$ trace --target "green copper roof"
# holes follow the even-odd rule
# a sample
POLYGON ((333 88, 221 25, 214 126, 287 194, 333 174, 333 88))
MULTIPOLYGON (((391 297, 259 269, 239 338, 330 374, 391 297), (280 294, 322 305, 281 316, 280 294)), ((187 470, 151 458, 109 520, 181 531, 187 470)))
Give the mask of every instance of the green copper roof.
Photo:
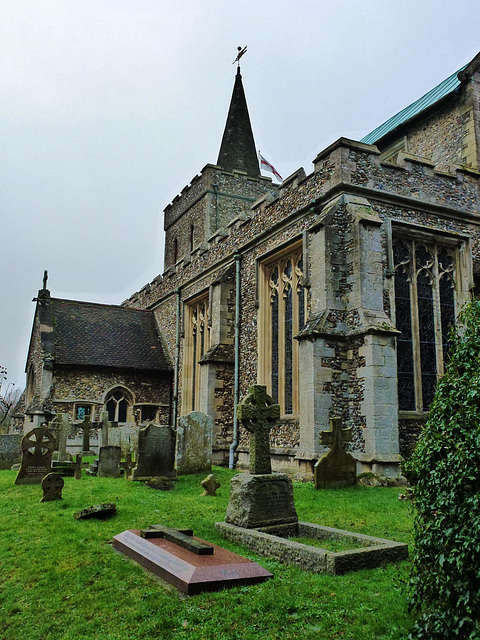
POLYGON ((461 82, 458 78, 458 74, 468 65, 466 65, 445 80, 422 97, 389 119, 370 133, 361 139, 361 142, 368 144, 373 144, 398 127, 430 107, 455 90, 460 86, 461 82))

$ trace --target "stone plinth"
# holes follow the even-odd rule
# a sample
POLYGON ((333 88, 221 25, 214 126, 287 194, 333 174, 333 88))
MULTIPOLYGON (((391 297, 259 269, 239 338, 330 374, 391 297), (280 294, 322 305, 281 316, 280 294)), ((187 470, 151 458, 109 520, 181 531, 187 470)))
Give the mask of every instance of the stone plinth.
POLYGON ((245 528, 251 528, 282 524, 296 523, 298 518, 293 499, 293 485, 289 477, 283 474, 262 474, 258 475, 246 474, 240 474, 231 479, 231 492, 226 517, 226 522, 245 528))

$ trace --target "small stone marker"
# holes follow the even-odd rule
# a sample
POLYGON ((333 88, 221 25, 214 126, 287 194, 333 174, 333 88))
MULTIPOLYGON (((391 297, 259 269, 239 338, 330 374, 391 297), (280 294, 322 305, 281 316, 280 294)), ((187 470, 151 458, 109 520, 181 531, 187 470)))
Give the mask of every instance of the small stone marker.
POLYGON ((125 479, 129 479, 130 476, 132 471, 132 456, 131 452, 130 452, 125 455, 124 471, 125 479))
POLYGON ((280 417, 280 406, 277 404, 273 404, 273 400, 266 392, 266 387, 261 385, 252 385, 247 395, 237 407, 237 415, 242 424, 250 433, 250 473, 255 474, 271 474, 271 469, 269 434, 271 429, 280 417))
POLYGON ((319 459, 314 468, 314 481, 316 489, 325 488, 330 488, 354 485, 356 481, 356 462, 352 455, 345 451, 342 446, 342 442, 347 442, 351 440, 352 436, 352 429, 342 429, 342 419, 338 417, 334 417, 330 419, 330 431, 321 432, 320 437, 320 441, 322 445, 331 447, 329 451, 319 459))
POLYGON ((63 477, 59 474, 55 473, 49 473, 42 479, 41 486, 44 493, 41 502, 44 502, 60 500, 62 499, 62 492, 64 485, 64 481, 63 477))
POLYGON ((21 466, 14 484, 37 484, 41 483, 43 477, 52 471, 52 455, 55 448, 55 437, 46 427, 37 427, 30 431, 21 440, 22 458, 21 466))
POLYGON ((103 504, 94 505, 83 509, 73 514, 73 517, 78 520, 89 519, 93 518, 96 519, 106 519, 116 514, 117 509, 115 503, 101 503, 103 504))
POLYGON ((76 455, 74 473, 74 475, 75 479, 80 480, 82 476, 82 456, 80 453, 76 455))
POLYGON ((211 471, 211 465, 213 434, 213 419, 209 416, 201 412, 192 412, 187 415, 180 418, 178 422, 175 457, 175 467, 178 475, 190 474, 211 471))
POLYGON ((83 440, 82 449, 84 454, 86 455, 90 453, 90 437, 91 423, 89 417, 85 417, 80 427, 82 428, 83 432, 83 440))
POLYGON ((213 474, 209 474, 201 483, 201 484, 205 491, 202 495, 205 496, 209 495, 210 496, 216 496, 216 490, 221 486, 213 474))
POLYGON ((116 478, 120 477, 121 448, 118 446, 109 445, 101 448, 100 447, 98 469, 98 477, 112 477, 116 478))
POLYGON ((114 537, 112 542, 114 547, 150 571, 190 596, 205 591, 215 591, 231 586, 260 583, 274 576, 255 562, 193 536, 192 530, 176 530, 156 525, 147 530, 127 530, 114 537))

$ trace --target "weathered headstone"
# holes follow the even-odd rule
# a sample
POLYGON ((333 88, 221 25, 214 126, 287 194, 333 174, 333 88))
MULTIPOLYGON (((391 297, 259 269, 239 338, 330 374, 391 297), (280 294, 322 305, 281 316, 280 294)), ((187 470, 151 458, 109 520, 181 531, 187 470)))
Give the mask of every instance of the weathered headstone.
POLYGON ((51 472, 52 468, 52 455, 55 448, 55 437, 46 427, 37 427, 30 431, 23 437, 21 442, 22 456, 21 466, 14 484, 40 484, 44 476, 51 472))
POLYGON ((175 467, 178 475, 183 475, 211 471, 212 444, 213 438, 213 419, 209 416, 201 412, 192 412, 184 416, 180 417, 177 432, 175 458, 175 467))
POLYGON ((120 477, 121 448, 117 446, 110 445, 100 448, 98 468, 98 477, 120 477))
POLYGON ((67 452, 67 441, 69 425, 69 413, 63 413, 56 417, 57 427, 57 437, 58 459, 60 461, 64 461, 68 459, 67 452))
POLYGON ((42 480, 41 485, 43 492, 43 496, 40 502, 44 502, 60 500, 62 499, 62 490, 64 486, 64 481, 63 477, 59 474, 55 473, 48 473, 42 480))
POLYGON ((169 476, 174 475, 174 433, 168 425, 161 425, 150 424, 139 430, 138 437, 137 465, 132 476, 134 480, 146 479, 158 476, 169 476))
POLYGON ((331 447, 329 451, 319 459, 314 468, 314 481, 316 489, 337 487, 354 485, 356 481, 356 462, 352 455, 345 451, 341 443, 351 441, 352 435, 352 429, 342 429, 342 419, 338 417, 334 417, 330 419, 330 431, 321 432, 320 437, 321 444, 331 447))
POLYGON ((118 426, 118 423, 110 422, 108 429, 108 444, 111 445, 120 446, 123 456, 128 453, 137 452, 138 428, 135 424, 127 424, 118 426))
POLYGON ((209 495, 210 496, 216 496, 216 490, 221 486, 213 474, 209 474, 201 483, 201 484, 204 489, 204 493, 201 495, 205 496, 209 495))
POLYGON ((103 447, 109 445, 109 434, 110 422, 108 418, 108 412, 102 412, 101 417, 101 446, 103 447))
POLYGON ((80 480, 82 476, 82 455, 80 454, 76 454, 75 464, 74 475, 75 479, 80 480))
POLYGON ((130 478, 130 476, 132 472, 132 454, 128 452, 125 456, 124 470, 124 474, 126 479, 130 478))
POLYGON ((284 474, 271 474, 269 435, 270 430, 280 416, 280 409, 266 393, 266 387, 261 385, 252 385, 247 395, 237 407, 237 415, 250 433, 250 473, 236 475, 231 482, 231 492, 225 522, 244 528, 251 528, 296 523, 298 518, 293 499, 293 487, 291 479, 284 474))
POLYGON ((12 465, 20 463, 22 454, 21 453, 21 446, 22 434, 0 434, 0 469, 11 469, 12 465))

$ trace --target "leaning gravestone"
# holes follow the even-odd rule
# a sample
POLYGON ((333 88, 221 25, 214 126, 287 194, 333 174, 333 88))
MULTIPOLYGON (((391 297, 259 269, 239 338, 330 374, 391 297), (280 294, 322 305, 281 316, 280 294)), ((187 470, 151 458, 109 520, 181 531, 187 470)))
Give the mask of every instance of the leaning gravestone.
POLYGON ((330 431, 320 432, 320 443, 331 448, 329 451, 319 459, 314 468, 314 479, 315 489, 340 487, 354 485, 356 482, 356 462, 352 455, 345 451, 342 446, 342 442, 347 442, 351 440, 352 436, 352 429, 342 429, 342 419, 338 417, 334 417, 330 419, 330 431))
POLYGON ((169 476, 174 475, 174 433, 168 425, 160 425, 150 424, 145 427, 140 429, 138 435, 138 442, 137 465, 133 474, 133 480, 139 480, 146 479, 158 476, 169 476))
POLYGON ((198 473, 211 470, 212 445, 213 437, 213 419, 209 416, 201 412, 192 412, 187 415, 180 418, 177 429, 177 433, 175 457, 175 467, 178 475, 182 475, 198 473))
POLYGON ((52 471, 52 455, 55 448, 55 437, 46 427, 37 427, 30 431, 23 437, 21 442, 22 456, 21 466, 14 484, 38 484, 42 482, 43 477, 52 471))
POLYGON ((250 432, 250 473, 237 475, 232 478, 230 499, 227 509, 226 522, 244 528, 250 528, 297 523, 298 518, 293 499, 293 483, 286 474, 271 474, 269 432, 280 416, 280 407, 267 395, 265 386, 253 385, 247 395, 237 407, 237 414, 244 427, 250 432))
POLYGON ((121 448, 117 446, 108 445, 108 446, 100 448, 98 467, 98 477, 120 477, 121 448))
POLYGON ((59 474, 55 473, 48 473, 42 480, 41 485, 43 492, 43 496, 40 502, 44 502, 60 500, 62 499, 62 490, 64 486, 64 481, 63 477, 59 474))

